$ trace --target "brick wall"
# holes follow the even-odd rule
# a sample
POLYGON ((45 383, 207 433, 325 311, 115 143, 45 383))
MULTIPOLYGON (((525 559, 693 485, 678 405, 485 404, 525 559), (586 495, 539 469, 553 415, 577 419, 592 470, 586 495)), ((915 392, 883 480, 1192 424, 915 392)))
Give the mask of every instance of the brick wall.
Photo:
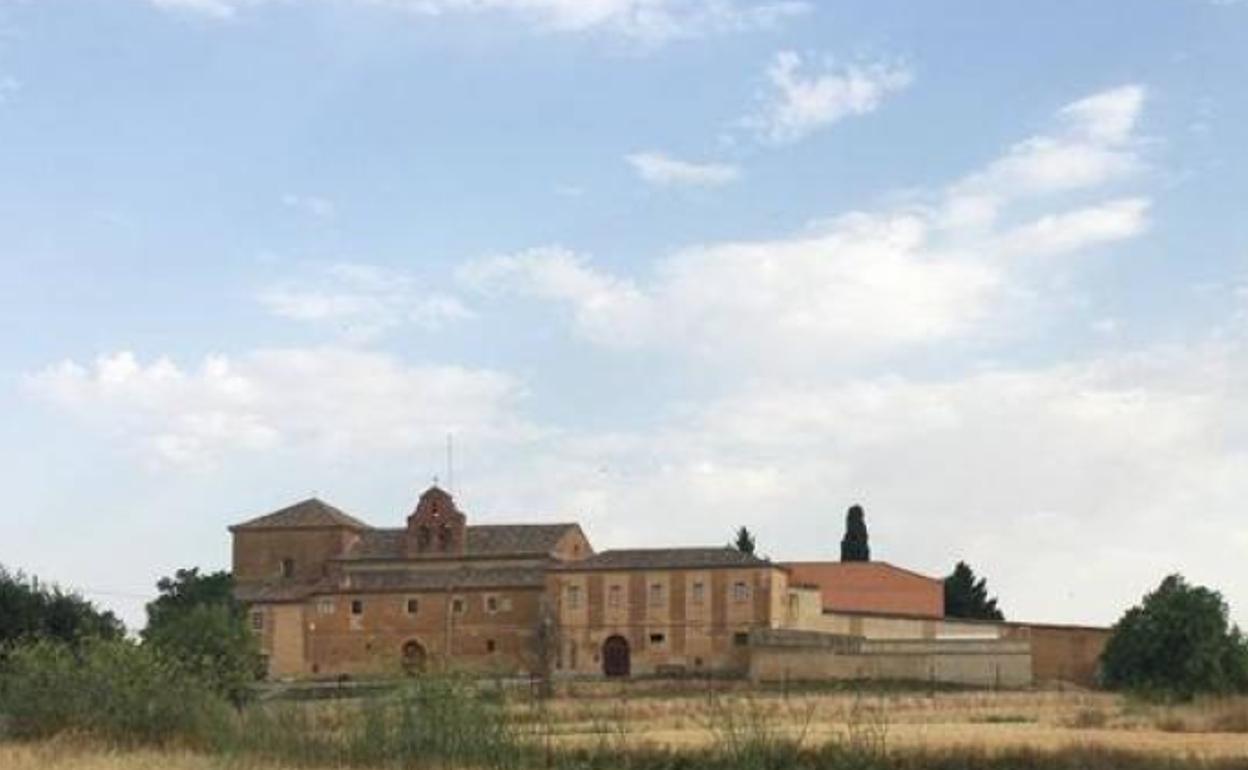
POLYGON ((789 585, 815 585, 821 590, 824 609, 846 611, 919 616, 939 618, 943 616, 944 606, 943 581, 898 568, 884 562, 796 562, 783 565, 790 570, 789 585))
POLYGON ((587 675, 602 674, 601 648, 608 637, 619 635, 629 642, 632 674, 644 674, 667 670, 746 670, 749 650, 736 637, 756 628, 770 627, 782 614, 773 608, 774 596, 783 594, 784 572, 770 567, 747 569, 571 571, 552 572, 547 581, 547 592, 555 608, 561 642, 557 671, 587 675))

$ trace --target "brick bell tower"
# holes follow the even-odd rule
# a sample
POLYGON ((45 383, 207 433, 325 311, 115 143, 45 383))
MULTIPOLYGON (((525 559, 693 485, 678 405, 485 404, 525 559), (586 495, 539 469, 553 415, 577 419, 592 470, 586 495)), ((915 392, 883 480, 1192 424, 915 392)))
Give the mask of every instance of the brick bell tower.
POLYGON ((421 494, 415 510, 407 518, 406 551, 409 556, 430 555, 463 555, 466 547, 466 517, 457 507, 452 496, 435 484, 421 494))

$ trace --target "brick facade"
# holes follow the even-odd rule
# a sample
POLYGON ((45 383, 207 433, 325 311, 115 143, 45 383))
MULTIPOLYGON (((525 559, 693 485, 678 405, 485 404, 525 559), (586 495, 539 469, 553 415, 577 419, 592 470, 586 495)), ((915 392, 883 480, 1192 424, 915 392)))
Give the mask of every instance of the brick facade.
POLYGON ((317 499, 307 500, 231 528, 237 597, 247 605, 273 678, 327 678, 450 668, 504 674, 600 675, 731 672, 745 674, 751 667, 751 638, 782 629, 884 642, 888 640, 968 641, 990 637, 1028 646, 1037 679, 1091 683, 1107 634, 1106 630, 943 621, 943 583, 881 562, 776 564, 726 547, 595 551, 577 524, 472 525, 449 494, 435 486, 423 493, 401 529, 374 528, 317 499))

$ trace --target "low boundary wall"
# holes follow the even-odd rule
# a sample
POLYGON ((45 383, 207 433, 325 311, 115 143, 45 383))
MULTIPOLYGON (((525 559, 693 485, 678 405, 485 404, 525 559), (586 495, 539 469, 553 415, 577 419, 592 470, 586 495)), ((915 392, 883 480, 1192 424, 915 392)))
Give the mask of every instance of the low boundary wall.
POLYGON ((802 631, 770 630, 756 633, 751 637, 750 678, 756 682, 851 680, 906 680, 1013 688, 1030 686, 1033 681, 1031 646, 1027 640, 956 639, 871 640, 860 637, 802 631))

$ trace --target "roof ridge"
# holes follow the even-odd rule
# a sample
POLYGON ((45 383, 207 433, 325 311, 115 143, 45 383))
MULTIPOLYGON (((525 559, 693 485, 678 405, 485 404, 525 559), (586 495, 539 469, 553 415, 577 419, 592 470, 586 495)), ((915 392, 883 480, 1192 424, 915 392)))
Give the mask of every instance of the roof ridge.
POLYGON ((372 529, 368 524, 315 496, 311 496, 263 515, 248 520, 230 527, 231 530, 245 529, 280 528, 343 527, 363 530, 372 529))

